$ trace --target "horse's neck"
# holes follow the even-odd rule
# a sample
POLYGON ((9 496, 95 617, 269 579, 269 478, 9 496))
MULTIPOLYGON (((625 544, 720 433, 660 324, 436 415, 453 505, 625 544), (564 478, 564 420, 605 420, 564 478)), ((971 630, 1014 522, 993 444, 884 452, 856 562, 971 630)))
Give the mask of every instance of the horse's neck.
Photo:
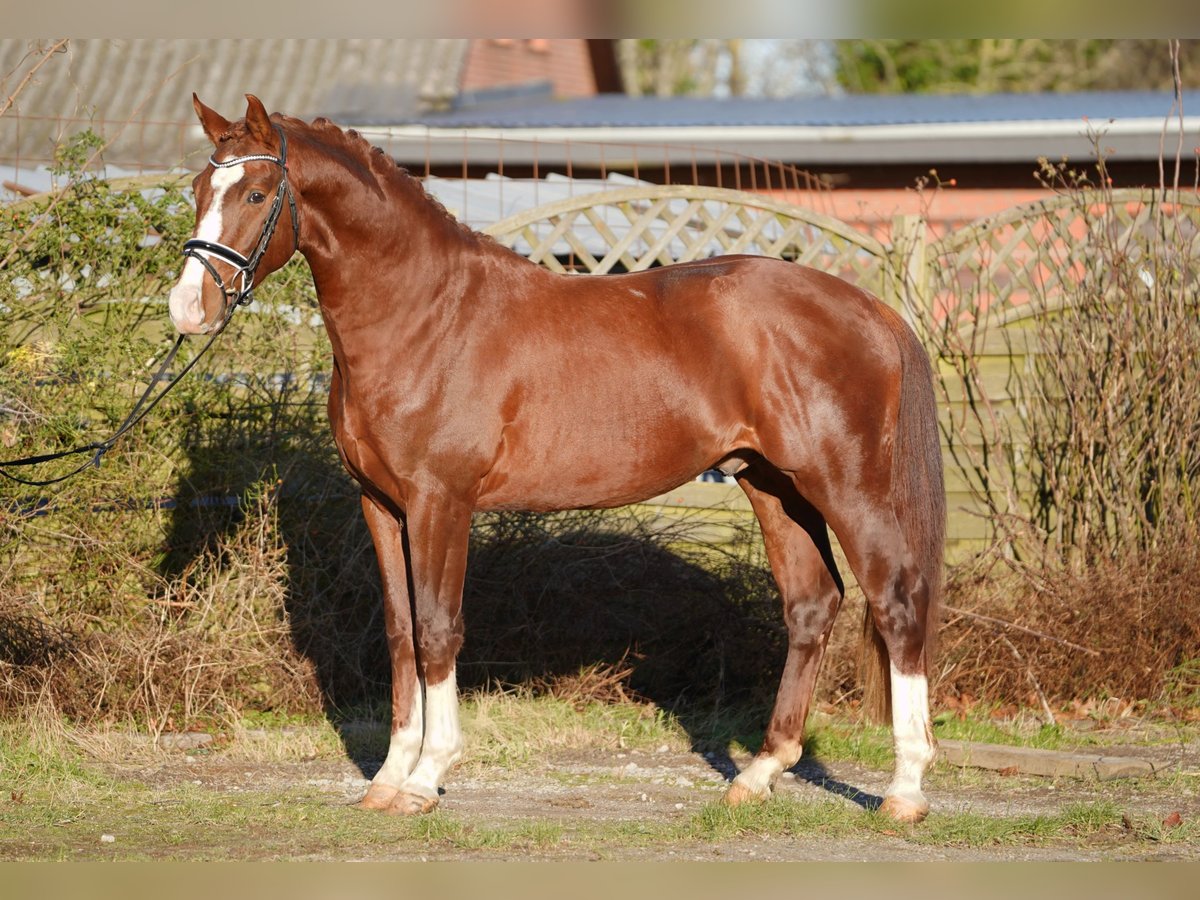
MULTIPOLYGON (((434 206, 415 179, 399 171, 390 182, 370 185, 343 168, 335 168, 331 175, 323 174, 316 189, 300 190, 305 199, 301 212, 301 250, 308 260, 318 284, 336 292, 345 285, 359 285, 375 276, 391 277, 422 255, 424 248, 435 243, 445 244, 445 250, 453 250, 445 214, 434 206)), ((439 259, 422 259, 422 265, 439 263, 439 259)))
POLYGON ((446 213, 427 197, 419 182, 401 171, 373 186, 344 168, 323 172, 317 189, 301 192, 306 200, 301 212, 301 250, 310 265, 327 329, 339 359, 348 364, 360 353, 378 353, 381 340, 404 344, 414 335, 430 333, 430 323, 452 299, 443 287, 454 280, 451 273, 462 269, 471 240, 446 213))
POLYGON ((333 166, 312 187, 302 184, 301 231, 300 249, 308 261, 323 306, 334 313, 356 296, 377 293, 385 281, 407 278, 426 245, 436 240, 438 225, 427 202, 423 202, 419 185, 402 183, 369 186, 355 174, 333 166))

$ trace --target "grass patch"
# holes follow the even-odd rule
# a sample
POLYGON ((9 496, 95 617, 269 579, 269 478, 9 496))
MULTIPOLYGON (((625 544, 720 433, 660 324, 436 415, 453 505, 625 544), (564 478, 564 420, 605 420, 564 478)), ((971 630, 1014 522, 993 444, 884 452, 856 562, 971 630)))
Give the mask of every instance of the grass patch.
POLYGON ((825 839, 871 843, 888 837, 921 846, 956 848, 1129 845, 1147 847, 1158 843, 1189 844, 1197 839, 1197 827, 1189 822, 1172 827, 1150 820, 1133 820, 1111 801, 1071 804, 1054 813, 991 817, 977 812, 933 813, 923 825, 907 829, 846 802, 779 795, 766 803, 729 808, 718 802, 707 803, 683 819, 651 811, 636 821, 593 819, 586 813, 556 821, 528 816, 489 822, 452 809, 413 819, 399 819, 348 809, 344 797, 301 783, 279 790, 220 791, 185 781, 164 785, 106 775, 69 744, 49 753, 7 728, 1 730, 4 796, 0 798, 0 859, 252 859, 476 857, 509 858, 528 854, 576 857, 583 854, 611 856, 653 848, 655 853, 712 845, 734 847, 747 842, 825 839))
POLYGON ((788 796, 775 796, 769 802, 745 804, 730 808, 718 800, 703 806, 678 833, 678 839, 713 841, 723 841, 747 835, 761 836, 818 835, 841 837, 862 830, 862 811, 832 800, 815 802, 799 800, 788 796))
MULTIPOLYGON (((1147 852, 1155 846, 1195 847, 1200 827, 1185 810, 1182 822, 1165 825, 1160 816, 1130 812, 1113 800, 1067 804, 1041 812, 993 816, 974 810, 946 812, 954 793, 945 788, 926 823, 911 829, 833 796, 800 796, 784 790, 767 803, 728 808, 716 800, 680 814, 663 805, 628 805, 600 813, 595 806, 540 807, 523 797, 510 815, 471 813, 451 802, 429 816, 400 820, 349 809, 350 793, 322 782, 308 783, 303 760, 344 758, 345 723, 289 721, 278 728, 261 728, 263 719, 254 717, 181 772, 182 754, 158 751, 144 734, 133 742, 128 732, 91 733, 72 730, 56 717, 0 723, 0 859, 328 859, 637 857, 768 847, 779 857, 798 841, 829 840, 860 846, 865 854, 880 841, 975 851, 989 848, 1050 847, 1147 852), (228 774, 263 762, 292 765, 293 781, 273 780, 274 787, 228 774)), ((462 704, 469 745, 467 761, 454 777, 486 780, 490 771, 533 771, 566 789, 602 786, 599 797, 636 796, 647 781, 615 774, 546 776, 546 755, 577 750, 687 750, 690 738, 676 717, 640 704, 585 704, 580 708, 559 699, 510 692, 469 695, 462 704)), ((808 755, 887 769, 892 762, 888 729, 822 718, 813 730, 808 755)), ((364 729, 363 745, 385 750, 388 726, 383 720, 364 729)), ((1174 803, 1179 791, 1157 781, 1145 787, 1174 803)), ((1002 784, 984 772, 974 793, 1002 784)), ((973 737, 994 737, 977 726, 973 737)))
POLYGON ((1117 804, 1107 801, 1092 803, 1075 803, 1054 814, 1037 814, 1008 817, 993 817, 971 812, 963 812, 947 815, 933 814, 921 827, 911 830, 907 837, 917 843, 942 846, 978 847, 996 845, 1038 845, 1057 840, 1086 839, 1107 832, 1118 835, 1123 827, 1123 813, 1117 804))
POLYGON ((887 727, 833 720, 827 718, 810 729, 804 748, 804 756, 830 762, 851 761, 877 769, 891 768, 894 758, 891 729, 887 727))
POLYGON ((573 703, 551 696, 536 696, 524 690, 468 694, 461 706, 462 725, 468 743, 467 758, 486 765, 523 765, 536 762, 548 752, 565 749, 649 750, 664 746, 681 751, 689 749, 688 736, 675 718, 653 705, 636 703, 611 704, 598 702, 573 703))
MULTIPOLYGON (((460 700, 459 713, 466 746, 462 766, 470 773, 494 766, 517 768, 541 765, 546 754, 564 750, 649 750, 664 747, 681 752, 690 749, 689 736, 676 718, 652 704, 631 702, 569 701, 553 695, 536 694, 527 689, 515 688, 506 690, 465 692, 460 700)), ((377 707, 359 707, 342 715, 336 725, 327 725, 329 734, 339 740, 351 757, 383 758, 387 751, 391 712, 377 707)))
POLYGON ((70 739, 72 732, 60 721, 46 721, 29 729, 22 721, 0 721, 0 785, 11 794, 21 794, 31 789, 39 789, 55 794, 109 790, 112 784, 111 780, 98 774, 92 767, 86 765, 70 739))
POLYGON ((322 713, 310 712, 290 712, 283 710, 247 710, 241 715, 240 724, 246 729, 280 729, 310 727, 319 727, 328 723, 328 717, 322 713))
POLYGON ((1120 747, 1135 744, 1140 747, 1175 748, 1200 741, 1200 723, 1151 717, 1132 717, 1113 720, 1103 727, 1073 728, 1070 720, 1054 725, 1044 724, 1033 711, 1024 710, 1009 718, 993 718, 988 708, 980 706, 963 717, 953 712, 942 712, 934 716, 933 729, 936 738, 1024 747, 1054 751, 1090 750, 1103 752, 1104 747, 1120 747))
POLYGON ((529 821, 500 826, 489 826, 470 824, 455 816, 441 811, 436 811, 430 815, 402 821, 408 839, 426 845, 443 845, 461 850, 496 850, 541 849, 551 847, 562 841, 565 829, 560 824, 542 821, 529 821))
POLYGON ((1004 723, 999 723, 987 716, 986 711, 982 710, 964 717, 948 712, 936 715, 933 720, 934 737, 982 743, 1022 746, 1048 750, 1059 750, 1067 746, 1094 742, 1094 738, 1081 732, 1072 732, 1060 725, 1047 725, 1022 716, 1004 723))
MULTIPOLYGON (((337 758, 346 755, 350 743, 328 720, 320 719, 310 724, 300 724, 274 728, 265 728, 258 726, 238 725, 221 735, 223 739, 216 749, 231 748, 239 758, 259 762, 287 761, 337 758)), ((382 731, 382 742, 386 748, 387 734, 385 725, 382 731)))
POLYGON ((511 852, 555 846, 562 839, 563 827, 550 822, 524 821, 494 825, 473 823, 441 811, 411 820, 364 813, 303 786, 282 793, 248 792, 229 796, 187 783, 160 790, 135 782, 122 782, 109 792, 73 794, 37 789, 24 791, 20 802, 0 803, 0 858, 23 859, 113 858, 118 859, 290 859, 374 856, 418 856, 434 850, 511 852), (102 841, 102 835, 111 835, 112 842, 102 841))

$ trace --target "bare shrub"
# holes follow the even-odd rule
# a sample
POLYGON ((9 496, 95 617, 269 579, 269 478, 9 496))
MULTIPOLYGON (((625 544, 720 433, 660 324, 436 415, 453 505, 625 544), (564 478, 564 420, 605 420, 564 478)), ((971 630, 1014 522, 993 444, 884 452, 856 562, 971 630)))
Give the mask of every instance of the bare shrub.
MULTIPOLYGON (((1094 186, 1087 173, 1043 162, 1043 176, 1061 189, 1061 200, 998 233, 1003 241, 1012 230, 1030 235, 1028 253, 955 285, 960 306, 929 328, 955 396, 946 395, 952 418, 945 433, 959 469, 994 522, 1001 546, 1010 554, 1039 566, 1053 557, 1075 565, 1155 546, 1163 535, 1184 533, 1200 524, 1196 493, 1200 467, 1200 383, 1192 376, 1200 348, 1200 228, 1200 206, 1164 199, 1158 192, 1121 193, 1094 186), (999 363, 1010 367, 1002 381, 994 370, 999 363)), ((977 254, 983 261, 995 252, 985 233, 977 254)), ((1101 161, 1096 178, 1106 181, 1101 161)))
POLYGON ((1039 700, 1104 695, 1158 699, 1200 656, 1200 595, 1188 587, 1200 573, 1194 549, 1200 537, 1200 382, 1194 377, 1200 353, 1200 210, 1194 192, 1180 187, 1182 163, 1177 154, 1172 177, 1153 191, 1114 191, 1106 166, 1103 133, 1098 130, 1093 168, 1041 161, 1040 177, 1058 196, 1020 218, 1002 216, 982 231, 978 248, 947 251, 945 292, 955 296, 942 319, 925 322, 943 371, 949 417, 944 433, 957 469, 991 523, 996 539, 987 553, 961 567, 949 583, 951 614, 946 626, 947 688, 980 697, 1027 697, 1031 687, 1039 700))
POLYGON ((1024 573, 985 571, 960 565, 950 582, 940 665, 940 689, 945 696, 1060 709, 1091 699, 1161 702, 1181 715, 1195 709, 1195 662, 1200 644, 1200 627, 1194 586, 1200 575, 1200 548, 1191 540, 1167 554, 1157 549, 1133 550, 1114 559, 1097 559, 1085 567, 1057 570, 1039 586, 1024 573))
POLYGON ((32 83, 39 70, 49 62, 57 54, 65 52, 68 44, 68 39, 57 39, 49 42, 33 44, 25 56, 12 71, 0 74, 0 94, 3 98, 0 102, 0 117, 5 115, 28 86, 32 83))
MULTIPOLYGON (((1056 311, 1049 310, 1052 297, 1037 297, 1046 326, 1038 332, 1041 344, 1030 378, 1025 379, 1031 475, 1034 487, 1033 522, 1078 565, 1160 547, 1164 537, 1193 533, 1200 523, 1200 384, 1194 376, 1194 363, 1200 356, 1200 241, 1195 219, 1183 215, 1170 197, 1155 197, 1146 213, 1128 223, 1117 216, 1119 202, 1104 185, 1081 200, 1080 213, 1088 224, 1086 264, 1078 278, 1068 281, 1056 311)), ((1062 166, 1045 168, 1048 177, 1063 180, 1062 166)), ((1096 169, 1101 185, 1108 184, 1102 159, 1096 169)))

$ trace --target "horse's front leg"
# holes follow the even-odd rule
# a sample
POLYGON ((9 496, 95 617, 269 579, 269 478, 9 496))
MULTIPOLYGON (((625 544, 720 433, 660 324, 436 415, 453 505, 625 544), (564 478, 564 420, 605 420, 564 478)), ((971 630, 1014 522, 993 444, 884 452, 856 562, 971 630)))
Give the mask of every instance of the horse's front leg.
POLYGON ((417 670, 403 520, 365 494, 362 499, 363 513, 375 545, 384 593, 384 620, 392 671, 392 710, 391 733, 387 757, 359 805, 367 809, 388 809, 417 764, 424 736, 423 693, 417 670))
POLYGON ((408 815, 431 811, 438 803, 438 789, 451 766, 460 758, 463 744, 459 725, 455 662, 463 640, 462 599, 472 507, 470 503, 443 490, 421 492, 409 501, 407 516, 408 560, 412 591, 417 672, 424 692, 424 733, 419 758, 387 809, 389 813, 408 815))

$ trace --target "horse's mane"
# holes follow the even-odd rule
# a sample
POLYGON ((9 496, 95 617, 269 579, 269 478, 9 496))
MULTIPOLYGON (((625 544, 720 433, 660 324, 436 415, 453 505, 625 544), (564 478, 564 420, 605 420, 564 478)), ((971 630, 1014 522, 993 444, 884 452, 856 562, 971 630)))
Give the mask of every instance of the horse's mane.
MULTIPOLYGON (((415 194, 442 220, 462 237, 489 243, 494 242, 491 237, 480 233, 460 221, 439 201, 427 191, 421 181, 401 166, 382 149, 374 145, 353 129, 344 129, 321 116, 309 123, 297 118, 276 113, 272 119, 292 132, 299 132, 323 145, 355 170, 356 176, 385 195, 394 193, 415 194)), ((244 129, 244 123, 237 124, 244 129)))

